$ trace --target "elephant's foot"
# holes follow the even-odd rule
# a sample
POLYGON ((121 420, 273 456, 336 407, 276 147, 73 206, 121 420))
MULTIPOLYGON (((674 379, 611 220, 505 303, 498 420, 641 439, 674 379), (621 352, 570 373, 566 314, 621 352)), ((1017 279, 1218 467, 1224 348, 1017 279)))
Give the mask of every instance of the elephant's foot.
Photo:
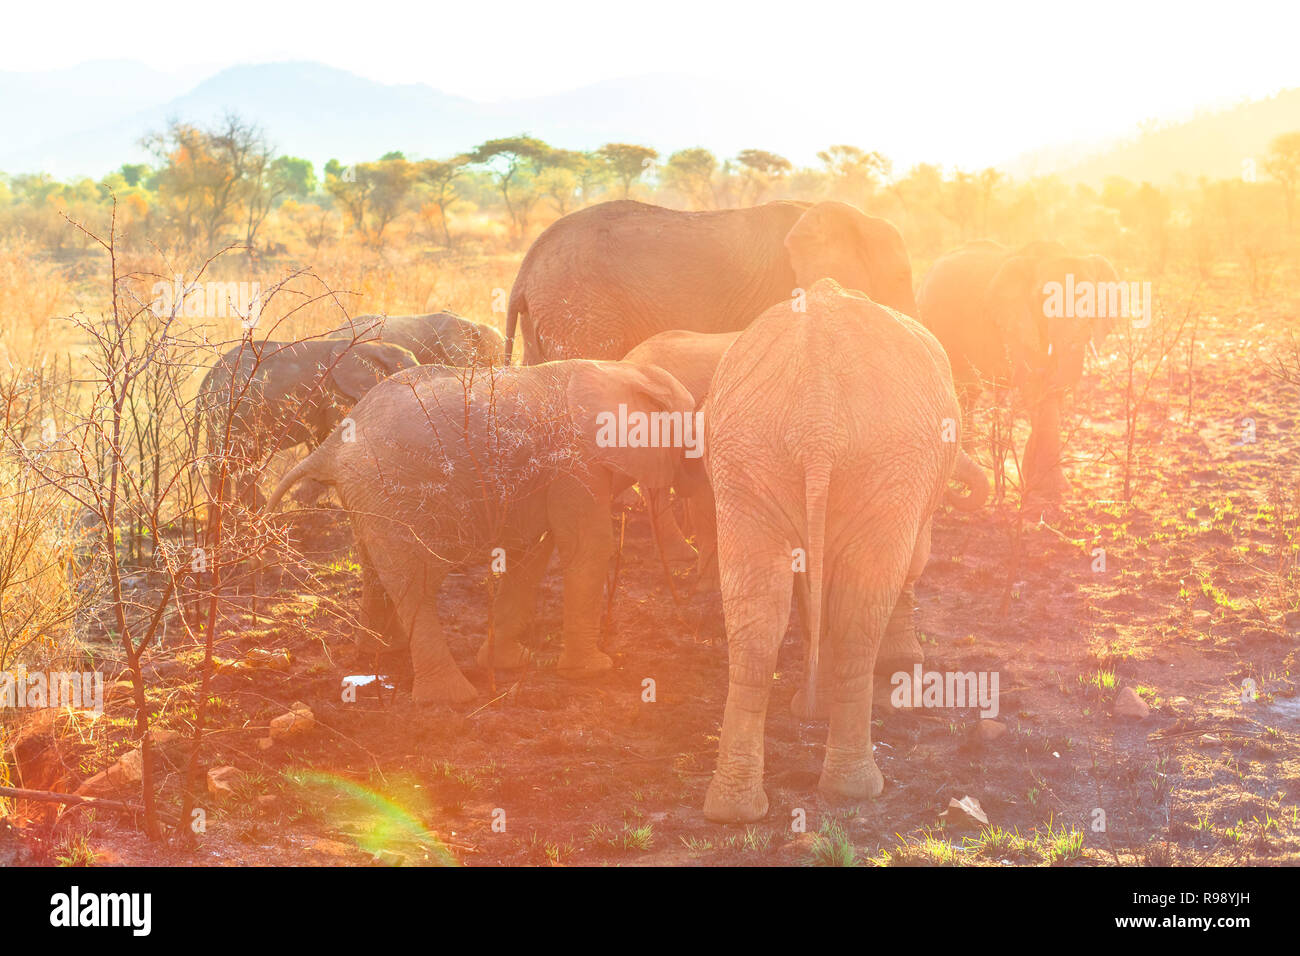
POLYGON ((413 684, 412 695, 415 704, 450 704, 463 703, 475 699, 478 695, 476 688, 457 669, 433 678, 416 679, 413 684))
POLYGON ((830 713, 830 687, 823 688, 819 687, 816 694, 815 707, 810 710, 807 705, 807 696, 804 687, 797 690, 791 702, 791 713, 796 717, 802 720, 828 720, 830 713))
POLYGON ((489 642, 485 641, 478 651, 476 657, 477 662, 482 668, 494 667, 498 669, 515 669, 523 667, 530 658, 530 653, 525 646, 514 640, 496 640, 492 642, 491 655, 489 655, 489 642))
POLYGON ((769 802, 760 780, 736 782, 729 780, 716 772, 707 789, 704 804, 704 815, 710 821, 722 823, 750 823, 762 819, 768 812, 769 802))
POLYGON ((874 669, 875 674, 889 676, 901 672, 911 675, 915 664, 924 663, 924 652, 913 628, 909 626, 887 631, 877 654, 874 669))
POLYGON ((832 751, 828 751, 819 783, 819 791, 833 798, 855 800, 874 798, 883 791, 884 777, 869 754, 864 758, 838 757, 832 751))
POLYGON ((579 679, 596 675, 612 669, 613 665, 612 657, 594 648, 579 650, 571 650, 567 648, 561 654, 557 663, 557 670, 560 675, 569 679, 579 679))

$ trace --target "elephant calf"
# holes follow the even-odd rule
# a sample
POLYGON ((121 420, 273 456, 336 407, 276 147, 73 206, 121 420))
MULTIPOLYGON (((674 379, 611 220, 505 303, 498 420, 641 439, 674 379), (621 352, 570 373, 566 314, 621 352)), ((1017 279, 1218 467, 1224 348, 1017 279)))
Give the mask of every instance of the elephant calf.
POLYGON ((1114 267, 1103 256, 1070 256, 1058 242, 1034 242, 1013 253, 994 241, 974 241, 940 258, 928 272, 917 295, 919 318, 938 338, 951 359, 966 422, 966 441, 974 440, 969 418, 985 382, 1001 389, 1020 387, 1030 413, 1031 431, 1020 467, 1026 492, 1042 499, 1058 499, 1070 487, 1062 469, 1059 407, 1063 391, 1077 383, 1082 373, 1084 352, 1090 340, 1101 338, 1116 315, 1110 299, 1120 283, 1114 267), (1068 290, 1088 291, 1090 304, 1083 315, 1075 314, 1073 298, 1060 309, 1051 308, 1052 289, 1063 295, 1068 290))
POLYGON ((399 316, 365 315, 353 318, 349 326, 331 333, 330 338, 351 338, 355 335, 364 340, 374 339, 404 347, 414 354, 420 364, 461 367, 482 366, 497 366, 505 364, 505 340, 499 330, 445 311, 431 314, 399 316))
POLYGON ((872 676, 878 658, 895 659, 918 655, 909 609, 899 599, 921 572, 929 553, 931 518, 962 455, 954 437, 960 411, 947 358, 935 337, 917 322, 825 279, 811 288, 805 313, 774 305, 741 334, 719 363, 710 392, 706 460, 716 501, 718 548, 730 675, 716 770, 705 799, 705 815, 715 821, 746 822, 762 818, 769 804, 763 789, 764 728, 773 672, 788 623, 792 591, 799 593, 809 648, 803 705, 815 711, 819 683, 827 686, 830 725, 820 789, 854 799, 876 796, 884 784, 871 753, 872 676))
POLYGON ((612 421, 676 420, 680 429, 695 407, 693 397, 666 371, 623 363, 571 360, 524 368, 500 368, 477 376, 449 374, 445 368, 423 367, 398 374, 375 387, 351 412, 355 434, 339 429, 282 480, 269 505, 273 509, 293 484, 306 477, 335 488, 350 517, 363 570, 362 625, 409 646, 416 702, 459 702, 475 697, 477 691, 458 669, 442 636, 436 599, 444 578, 457 565, 491 556, 493 571, 505 571, 496 599, 496 637, 479 652, 479 663, 505 667, 522 665, 526 653, 518 640, 534 613, 538 588, 552 551, 558 551, 563 572, 563 648, 558 667, 564 676, 586 676, 609 668, 613 662, 597 648, 607 567, 614 550, 610 497, 634 481, 649 489, 670 487, 684 449, 663 440, 648 444, 609 426, 612 421))
MULTIPOLYGON (((623 361, 663 368, 684 385, 695 398, 698 411, 704 408, 714 373, 723 354, 739 336, 739 332, 707 333, 682 330, 670 330, 650 337, 627 353, 623 361)), ((716 580, 716 534, 712 493, 704 469, 702 459, 686 459, 681 479, 675 490, 685 501, 695 536, 698 578, 702 581, 716 580)), ((658 538, 668 546, 678 542, 686 550, 685 537, 667 509, 650 517, 656 523, 658 538)))
POLYGON ((314 447, 323 441, 349 408, 376 383, 392 373, 418 365, 414 354, 399 346, 379 343, 344 343, 332 340, 286 341, 247 341, 226 351, 201 381, 196 404, 194 436, 197 447, 202 427, 206 424, 211 496, 216 496, 222 446, 230 457, 229 469, 236 485, 236 500, 251 508, 256 502, 255 474, 265 455, 304 443, 314 447))

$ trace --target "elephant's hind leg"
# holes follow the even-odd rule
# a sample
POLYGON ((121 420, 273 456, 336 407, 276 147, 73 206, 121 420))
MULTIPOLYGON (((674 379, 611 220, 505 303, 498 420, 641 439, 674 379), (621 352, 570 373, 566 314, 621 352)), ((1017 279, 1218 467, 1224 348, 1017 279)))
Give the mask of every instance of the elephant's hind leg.
POLYGON ((791 544, 771 531, 759 518, 721 506, 719 510, 719 551, 724 613, 728 638, 729 680, 716 770, 705 795, 704 812, 708 819, 720 822, 752 822, 766 815, 769 803, 763 788, 765 721, 778 651, 788 624, 793 582, 791 544))
POLYGON ((872 756, 871 727, 875 659, 903 585, 911 553, 899 554, 891 565, 881 560, 879 547, 864 541, 840 555, 830 584, 825 633, 834 643, 834 694, 830 708, 830 725, 819 789, 831 796, 850 799, 877 797, 883 788, 883 778, 872 756))
POLYGON ((398 618, 409 635, 413 677, 412 695, 415 703, 461 703, 475 698, 478 692, 457 667, 444 638, 438 615, 438 592, 446 574, 446 570, 430 568, 422 562, 415 574, 401 576, 386 569, 380 572, 385 586, 396 607, 398 618))

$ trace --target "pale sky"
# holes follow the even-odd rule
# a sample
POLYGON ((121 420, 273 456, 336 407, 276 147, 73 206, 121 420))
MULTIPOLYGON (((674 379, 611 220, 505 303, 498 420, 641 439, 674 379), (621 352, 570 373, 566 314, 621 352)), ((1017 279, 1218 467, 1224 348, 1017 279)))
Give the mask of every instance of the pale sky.
POLYGON ((497 0, 454 5, 406 0, 315 0, 307 4, 277 0, 225 0, 213 6, 167 0, 131 0, 119 21, 106 18, 102 2, 61 0, 57 7, 29 2, 8 6, 0 69, 25 71, 62 67, 93 59, 132 59, 197 80, 228 64, 291 59, 317 60, 385 83, 418 82, 480 101, 555 92, 614 77, 667 72, 722 76, 757 90, 778 90, 814 111, 843 115, 847 126, 869 97, 876 124, 898 136, 905 129, 918 154, 971 136, 998 142, 1000 150, 1129 133, 1144 119, 1181 117, 1194 107, 1264 96, 1300 83, 1300 4, 1293 0, 1163 3, 1105 0, 1066 6, 1050 2, 896 2, 888 5, 841 0, 644 0, 497 0))

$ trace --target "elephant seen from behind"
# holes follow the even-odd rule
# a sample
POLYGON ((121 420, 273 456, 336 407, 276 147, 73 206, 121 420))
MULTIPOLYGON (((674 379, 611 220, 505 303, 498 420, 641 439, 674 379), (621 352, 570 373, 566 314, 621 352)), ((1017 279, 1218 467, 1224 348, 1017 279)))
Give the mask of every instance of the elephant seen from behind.
POLYGON ((718 552, 729 657, 729 680, 716 770, 705 797, 705 816, 718 822, 749 822, 763 817, 769 804, 763 786, 765 721, 772 680, 795 592, 808 638, 807 672, 798 707, 814 713, 823 694, 830 725, 819 788, 830 794, 855 799, 877 796, 884 782, 871 753, 872 676, 881 661, 916 659, 919 653, 905 596, 927 561, 932 517, 961 458, 956 429, 960 413, 947 357, 935 337, 919 323, 826 279, 810 288, 806 313, 778 305, 763 313, 726 351, 711 382, 705 456, 716 502, 718 552))

